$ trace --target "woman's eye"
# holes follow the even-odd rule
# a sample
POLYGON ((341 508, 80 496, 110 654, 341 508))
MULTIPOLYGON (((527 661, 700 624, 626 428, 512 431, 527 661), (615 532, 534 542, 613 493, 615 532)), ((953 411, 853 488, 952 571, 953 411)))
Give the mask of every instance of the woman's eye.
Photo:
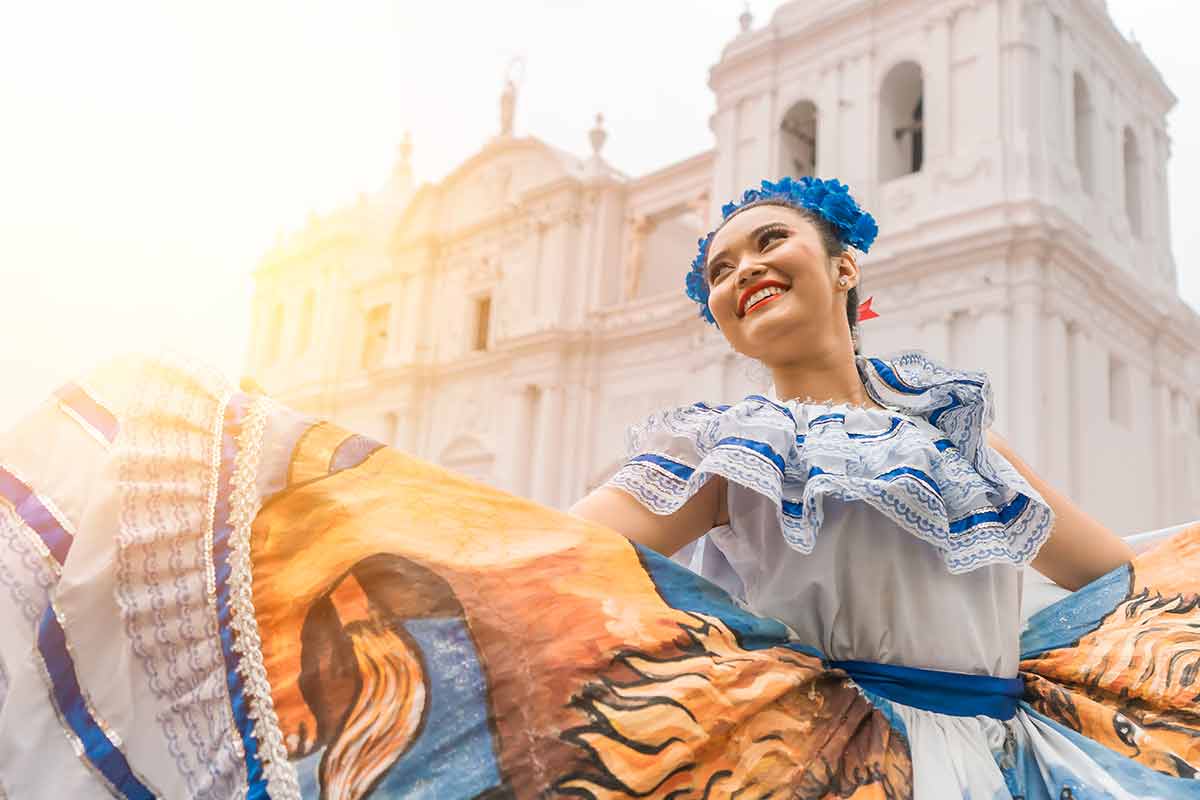
POLYGON ((774 229, 763 232, 760 236, 759 241, 759 246, 760 250, 764 249, 774 240, 786 238, 786 232, 781 229, 774 229))
POLYGON ((715 282, 725 274, 728 271, 732 268, 727 264, 718 264, 713 267, 710 277, 710 283, 715 282))

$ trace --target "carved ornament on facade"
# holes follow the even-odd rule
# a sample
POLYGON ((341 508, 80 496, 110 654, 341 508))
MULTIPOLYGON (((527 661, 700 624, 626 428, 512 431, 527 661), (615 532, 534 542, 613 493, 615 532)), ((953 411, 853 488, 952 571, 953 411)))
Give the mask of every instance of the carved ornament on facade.
POLYGON ((884 185, 884 191, 887 209, 894 214, 902 215, 916 205, 918 195, 910 188, 903 186, 889 186, 884 185))
POLYGON ((993 170, 993 159, 989 156, 985 155, 970 161, 962 159, 942 159, 935 176, 935 184, 936 188, 949 187, 962 187, 975 182, 981 178, 990 176, 993 170))
MULTIPOLYGON (((636 305, 631 308, 623 308, 605 312, 598 316, 597 328, 602 332, 625 331, 635 327, 641 327, 658 323, 675 322, 683 318, 690 319, 695 317, 694 304, 685 298, 683 302, 678 302, 673 295, 670 299, 636 305)), ((697 324, 703 324, 697 319, 697 324)))
POLYGON ((656 225, 649 215, 642 214, 628 218, 626 222, 629 233, 629 243, 622 272, 622 298, 627 301, 636 298, 642 267, 645 241, 656 225))

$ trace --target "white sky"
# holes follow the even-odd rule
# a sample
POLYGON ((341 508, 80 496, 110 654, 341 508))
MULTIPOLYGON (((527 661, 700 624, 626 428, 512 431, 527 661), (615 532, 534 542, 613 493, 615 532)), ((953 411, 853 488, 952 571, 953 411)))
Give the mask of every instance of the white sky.
MULTIPOLYGON (((736 31, 741 4, 732 0, 560 0, 554 3, 435 0, 143 2, 70 3, 42 0, 0 4, 0 376, 0 429, 62 381, 112 353, 170 344, 240 374, 249 320, 250 273, 278 231, 299 227, 310 210, 328 211, 383 182, 405 129, 413 132, 417 179, 434 181, 478 149, 497 129, 499 92, 506 62, 519 53, 527 59, 516 129, 585 155, 594 112, 603 111, 610 135, 604 154, 616 167, 636 176, 710 147, 708 69, 736 31)), ((1200 308, 1200 231, 1186 211, 1200 208, 1200 53, 1194 40, 1200 5, 1190 0, 1108 0, 1119 29, 1134 32, 1180 100, 1169 120, 1174 149, 1170 172, 1175 253, 1184 297, 1200 308)), ((764 24, 781 0, 755 0, 756 24, 764 24)))

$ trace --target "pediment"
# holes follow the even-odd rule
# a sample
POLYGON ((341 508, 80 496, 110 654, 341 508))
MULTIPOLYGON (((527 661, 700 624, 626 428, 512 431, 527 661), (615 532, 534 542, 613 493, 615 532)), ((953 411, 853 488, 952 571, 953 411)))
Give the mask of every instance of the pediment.
POLYGON ((454 171, 443 184, 445 208, 453 209, 453 219, 445 219, 443 228, 458 228, 516 202, 526 193, 568 178, 577 178, 582 170, 579 161, 568 154, 557 151, 539 140, 527 138, 494 141, 454 171))
POLYGON ((426 234, 443 234, 469 227, 517 203, 529 192, 569 179, 581 179, 584 165, 575 157, 532 137, 495 139, 457 168, 439 184, 424 187, 409 206, 398 226, 401 238, 411 238, 426 234))

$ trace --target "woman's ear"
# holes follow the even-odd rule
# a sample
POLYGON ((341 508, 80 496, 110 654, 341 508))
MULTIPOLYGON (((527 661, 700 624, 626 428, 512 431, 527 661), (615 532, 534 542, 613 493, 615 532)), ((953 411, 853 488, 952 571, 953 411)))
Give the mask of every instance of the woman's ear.
POLYGON ((859 269, 854 254, 848 250, 835 258, 835 282, 840 290, 848 291, 858 285, 860 276, 859 269), (846 279, 843 283, 842 277, 846 279))

